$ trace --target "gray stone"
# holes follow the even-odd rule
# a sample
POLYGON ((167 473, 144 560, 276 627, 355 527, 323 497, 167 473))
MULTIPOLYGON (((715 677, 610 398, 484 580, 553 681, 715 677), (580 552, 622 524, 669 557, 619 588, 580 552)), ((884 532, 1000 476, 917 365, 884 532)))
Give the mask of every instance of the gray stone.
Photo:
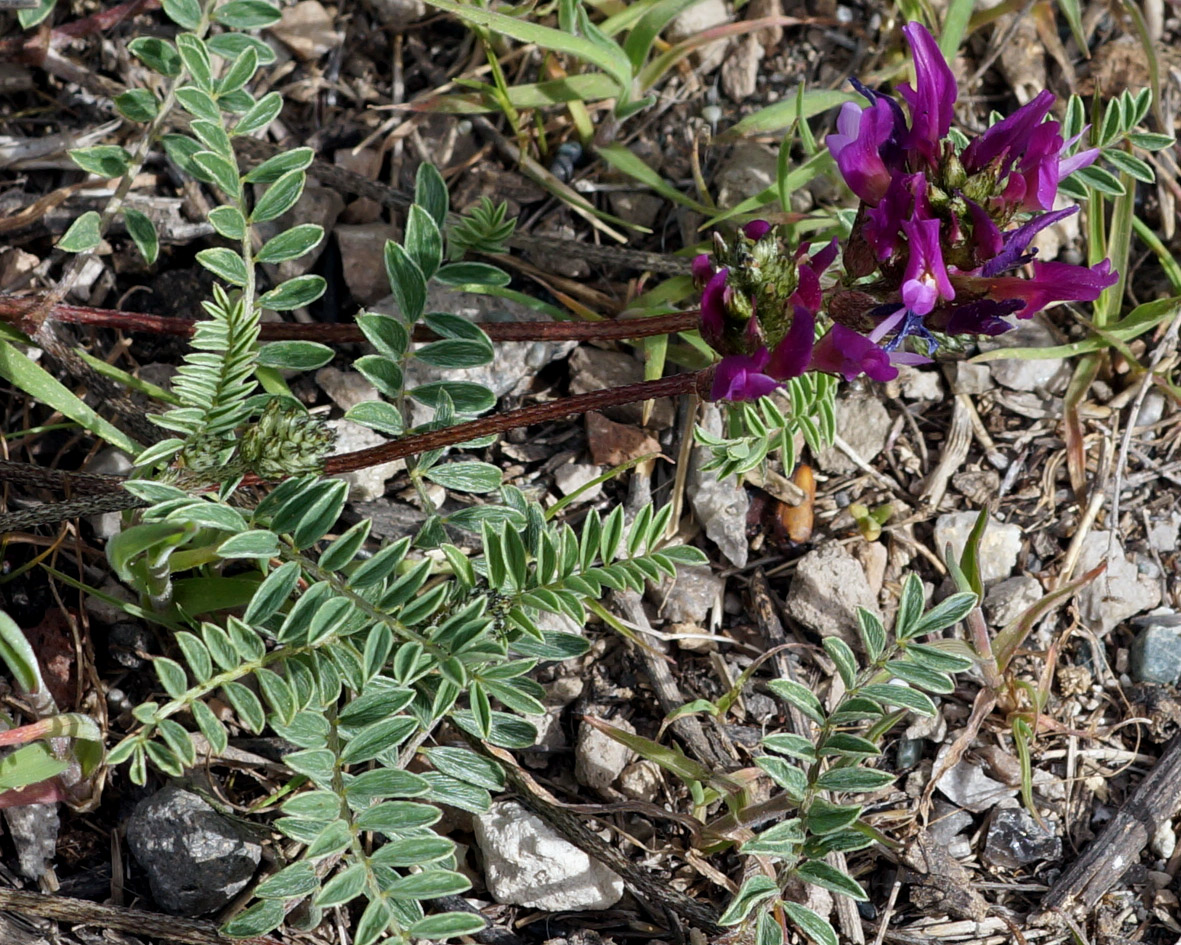
MULTIPOLYGON (((568 496, 575 492, 601 475, 603 471, 601 467, 590 464, 569 463, 558 468, 554 473, 554 483, 563 496, 568 496)), ((575 501, 575 504, 592 501, 602 495, 602 482, 581 493, 575 501)))
POLYGON ((662 198, 650 193, 627 191, 619 191, 608 194, 613 214, 628 222, 640 226, 651 227, 656 221, 659 214, 667 202, 662 198))
MULTIPOLYGON (((891 425, 890 417, 879 399, 870 392, 850 390, 837 397, 835 408, 835 426, 841 437, 862 461, 870 462, 883 450, 891 425)), ((823 471, 833 474, 846 474, 858 469, 853 461, 841 450, 834 446, 822 451, 817 458, 817 463, 823 471)))
MULTIPOLYGON (((1022 543, 1021 529, 1015 524, 998 522, 994 519, 986 526, 980 542, 978 559, 980 563, 981 579, 986 584, 1008 577, 1015 566, 1022 543)), ((978 517, 976 512, 961 512, 942 515, 936 522, 934 533, 937 553, 942 557, 949 543, 957 560, 962 556, 965 546, 978 517)))
MULTIPOLYGON (((631 749, 584 721, 579 727, 575 749, 575 777, 581 783, 600 792, 609 788, 631 760, 633 755, 631 749)), ((635 728, 624 719, 613 719, 608 722, 613 727, 635 735, 635 728)))
POLYGON ((1062 844, 1060 838, 1044 830, 1024 808, 1007 808, 996 811, 989 826, 981 856, 982 862, 991 867, 1013 870, 1045 860, 1058 860, 1062 854, 1062 844))
MULTIPOLYGON (((1029 360, 1013 358, 987 362, 991 373, 997 383, 1012 390, 1030 392, 1045 390, 1060 392, 1068 383, 1071 371, 1064 359, 1058 358, 1029 360)), ((982 337, 977 341, 982 352, 1002 348, 1026 349, 1051 347, 1060 344, 1057 336, 1038 317, 1027 321, 1019 321, 1014 329, 994 337, 982 337)))
MULTIPOLYGON (((442 379, 480 384, 488 388, 499 398, 514 391, 525 382, 530 380, 541 367, 564 357, 577 346, 575 341, 540 342, 504 342, 495 344, 492 363, 473 368, 457 369, 432 367, 414 358, 407 363, 404 377, 407 388, 442 379)), ((425 310, 455 314, 473 321, 548 321, 545 317, 527 306, 515 301, 460 291, 436 284, 430 284, 425 310)), ((433 409, 411 402, 411 420, 416 426, 433 418, 433 409)), ((390 296, 370 307, 371 311, 389 314, 398 314, 398 305, 390 296)))
POLYGON ((1104 531, 1092 531, 1084 541, 1075 574, 1080 575, 1107 561, 1107 570, 1080 591, 1077 599, 1080 615, 1102 636, 1131 616, 1153 609, 1161 603, 1161 592, 1158 582, 1140 573, 1136 563, 1128 559, 1118 538, 1110 543, 1112 555, 1108 555, 1110 533, 1104 531))
POLYGON ((659 614, 670 623, 704 625, 711 608, 725 584, 724 580, 714 574, 708 566, 679 567, 676 578, 663 597, 659 614))
MULTIPOLYGON (((745 567, 749 551, 746 533, 746 522, 750 499, 737 477, 732 476, 720 481, 714 471, 704 472, 701 468, 712 456, 706 447, 696 447, 693 452, 693 461, 688 480, 687 493, 695 515, 705 531, 708 538, 716 544, 726 558, 737 567, 745 567)), ((716 405, 709 404, 705 407, 701 423, 702 428, 715 435, 721 435, 723 427, 720 413, 716 405)))
POLYGON ((236 824, 218 813, 198 795, 171 784, 138 804, 127 825, 127 839, 130 850, 147 877, 155 900, 161 909, 173 914, 196 916, 223 908, 249 883, 260 861, 261 847, 236 824))
POLYGON ((317 371, 315 381, 334 403, 346 412, 361 403, 379 400, 381 396, 378 390, 360 372, 350 371, 342 371, 330 365, 317 371))
POLYGON ((1181 615, 1163 615, 1158 621, 1145 626, 1137 633, 1130 650, 1130 673, 1133 680, 1139 683, 1154 683, 1177 685, 1181 680, 1181 615))
MULTIPOLYGON (((937 790, 959 807, 975 813, 981 813, 995 806, 1001 801, 1016 795, 1018 788, 1009 786, 986 775, 980 767, 962 759, 940 777, 936 785, 937 790)), ((937 768, 951 746, 945 744, 937 754, 936 763, 937 768)))
POLYGON ((387 241, 400 239, 400 227, 382 222, 337 226, 334 232, 340 250, 344 280, 353 298, 359 305, 368 306, 390 295, 390 285, 384 262, 384 248, 387 241))
POLYGON ((785 600, 785 609, 789 616, 822 636, 839 636, 852 646, 860 647, 857 631, 857 608, 863 607, 874 613, 879 613, 875 597, 861 564, 840 545, 826 544, 803 556, 799 561, 785 600))
POLYGON ((367 0, 367 4, 383 24, 394 29, 403 29, 412 23, 424 17, 426 13, 426 3, 422 0, 367 0))
POLYGON ((762 44, 756 35, 748 35, 736 41, 735 46, 722 62, 720 79, 723 91, 731 101, 743 105, 756 93, 759 65, 765 53, 762 44))
POLYGON ((921 368, 911 367, 903 365, 899 367, 899 381, 903 397, 909 400, 922 401, 937 401, 943 399, 945 395, 941 376, 939 372, 928 367, 921 368))
MULTIPOLYGON (((337 477, 349 483, 350 500, 365 502, 375 500, 383 496, 386 482, 406 466, 402 459, 347 472, 337 477)), ((372 430, 348 420, 341 419, 328 421, 328 425, 336 431, 335 454, 367 449, 390 441, 372 430)))
POLYGON ((936 799, 933 806, 933 813, 927 831, 932 840, 941 845, 947 845, 958 835, 972 825, 974 819, 971 813, 941 800, 936 799))
POLYGON ((489 811, 474 818, 475 838, 484 858, 487 887, 496 901, 552 912, 563 911, 608 909, 622 898, 623 884, 621 878, 584 852, 562 838, 539 818, 516 802, 502 801, 493 804, 489 811))
POLYGON ((1179 529, 1181 531, 1181 512, 1174 511, 1165 516, 1152 520, 1148 529, 1148 543, 1153 550, 1161 554, 1168 554, 1177 550, 1179 529))
MULTIPOLYGON (((643 365, 637 358, 626 352, 604 350, 588 346, 583 346, 576 349, 570 357, 570 393, 581 394, 604 389, 625 386, 643 381, 643 365)), ((636 403, 608 408, 602 411, 605 416, 620 423, 641 424, 643 416, 643 403, 636 403)), ((673 424, 674 408, 670 398, 661 398, 654 402, 649 425, 655 429, 666 429, 673 424)))
POLYGON ((777 151, 755 142, 741 141, 736 143, 716 172, 715 180, 718 191, 718 202, 720 206, 733 206, 753 195, 761 192, 775 183, 778 175, 778 156, 777 151))
POLYGON ((988 624, 998 628, 1006 626, 1039 601, 1045 595, 1040 582, 1031 576, 1018 575, 999 582, 991 587, 986 594, 982 605, 988 624))
POLYGON ((55 857, 60 825, 60 819, 57 804, 31 804, 26 806, 5 808, 3 812, 8 829, 17 853, 19 872, 30 879, 39 879, 46 874, 55 857))
POLYGON ((954 363, 954 371, 952 383, 953 392, 957 394, 980 395, 994 388, 995 384, 987 364, 974 364, 963 361, 954 363))

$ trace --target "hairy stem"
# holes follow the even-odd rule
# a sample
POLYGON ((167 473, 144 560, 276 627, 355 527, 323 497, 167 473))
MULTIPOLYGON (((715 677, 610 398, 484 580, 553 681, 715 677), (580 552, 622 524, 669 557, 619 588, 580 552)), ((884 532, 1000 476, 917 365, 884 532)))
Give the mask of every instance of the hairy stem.
MULTIPOLYGON (((493 342, 623 340, 697 329, 700 312, 693 310, 654 317, 606 320, 595 322, 476 322, 493 342)), ((59 303, 50 309, 46 320, 190 338, 200 320, 168 317, 59 303)), ((260 341, 307 340, 330 344, 364 343, 366 339, 357 325, 351 323, 329 324, 306 324, 275 322, 260 325, 260 341)), ((38 305, 38 298, 21 298, 0 294, 0 321, 20 321, 38 305)), ((437 337, 425 326, 416 326, 414 341, 429 341, 437 337)))
POLYGON ((482 437, 575 415, 657 398, 692 393, 707 396, 712 369, 592 392, 519 409, 429 432, 408 436, 370 448, 329 457, 324 464, 324 475, 334 475, 399 459, 426 451, 448 447, 482 437))

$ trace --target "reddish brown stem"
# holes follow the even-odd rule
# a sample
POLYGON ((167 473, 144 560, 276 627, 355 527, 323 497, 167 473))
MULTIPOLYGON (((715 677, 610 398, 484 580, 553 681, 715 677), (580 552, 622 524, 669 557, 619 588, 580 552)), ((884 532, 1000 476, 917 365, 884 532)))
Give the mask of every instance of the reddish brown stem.
POLYGON ((366 449, 329 457, 324 464, 324 475, 334 475, 380 464, 487 436, 575 415, 662 397, 696 393, 707 397, 713 369, 706 370, 582 394, 542 404, 535 405, 425 433, 403 437, 397 440, 366 449))
MULTIPOLYGON (((592 322, 477 322, 493 342, 623 340, 692 330, 698 326, 699 311, 686 311, 662 316, 592 322)), ((185 337, 191 337, 199 321, 195 320, 72 305, 62 303, 51 307, 48 319, 61 322, 185 337)), ((356 324, 308 324, 265 322, 260 325, 260 339, 264 341, 287 340, 307 340, 330 344, 362 343, 366 340, 356 324)), ((0 295, 0 319, 19 321, 36 302, 0 295)), ((437 337, 424 326, 417 326, 414 337, 415 341, 428 341, 437 337)))

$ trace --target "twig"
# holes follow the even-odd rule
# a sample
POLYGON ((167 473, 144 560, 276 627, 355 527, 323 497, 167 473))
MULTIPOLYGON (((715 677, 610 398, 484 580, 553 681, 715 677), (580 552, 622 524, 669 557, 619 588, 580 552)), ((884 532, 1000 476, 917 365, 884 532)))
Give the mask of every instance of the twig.
POLYGON ((1052 925, 1058 920, 1089 912, 1134 863, 1160 825, 1170 820, 1181 808, 1181 738, 1173 738, 1153 768, 1124 804, 1087 851, 1060 876, 1041 902, 1041 910, 1034 920, 1039 925, 1052 925))
POLYGON ((153 936, 187 945, 280 945, 276 940, 267 936, 237 939, 222 935, 214 923, 190 918, 170 916, 140 910, 108 906, 89 901, 8 889, 0 889, 0 911, 40 917, 71 924, 85 924, 130 933, 153 936))

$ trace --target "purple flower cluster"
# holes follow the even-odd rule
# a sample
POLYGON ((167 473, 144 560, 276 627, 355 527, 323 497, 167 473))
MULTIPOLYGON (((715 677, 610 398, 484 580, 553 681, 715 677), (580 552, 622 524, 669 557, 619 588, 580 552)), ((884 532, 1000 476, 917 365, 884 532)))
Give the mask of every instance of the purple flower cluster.
POLYGON ((1046 120, 1055 97, 1046 91, 957 151, 949 136, 957 93, 954 78, 932 36, 917 22, 903 28, 913 55, 916 82, 899 87, 910 117, 894 99, 853 82, 869 105, 844 104, 827 144, 845 181, 861 202, 851 235, 842 250, 845 278, 824 294, 819 280, 836 255, 831 246, 805 259, 801 251, 787 267, 771 264, 777 245, 772 228, 761 220, 747 225, 738 247, 719 246, 720 268, 700 256, 693 271, 703 286, 702 335, 723 356, 714 385, 715 399, 753 399, 809 369, 886 381, 897 375, 896 364, 927 362, 939 335, 996 335, 1012 327, 1007 317, 1029 318, 1048 305, 1063 301, 1092 301, 1117 280, 1108 260, 1090 268, 1034 259, 1033 238, 1041 230, 1078 209, 1052 210, 1061 179, 1096 160, 1097 148, 1063 156, 1077 139, 1063 140, 1058 121, 1046 120), (821 308, 833 323, 818 342, 814 338, 821 308), (1032 277, 1017 272, 1032 261, 1032 277), (766 288, 778 277, 782 291, 766 288))

